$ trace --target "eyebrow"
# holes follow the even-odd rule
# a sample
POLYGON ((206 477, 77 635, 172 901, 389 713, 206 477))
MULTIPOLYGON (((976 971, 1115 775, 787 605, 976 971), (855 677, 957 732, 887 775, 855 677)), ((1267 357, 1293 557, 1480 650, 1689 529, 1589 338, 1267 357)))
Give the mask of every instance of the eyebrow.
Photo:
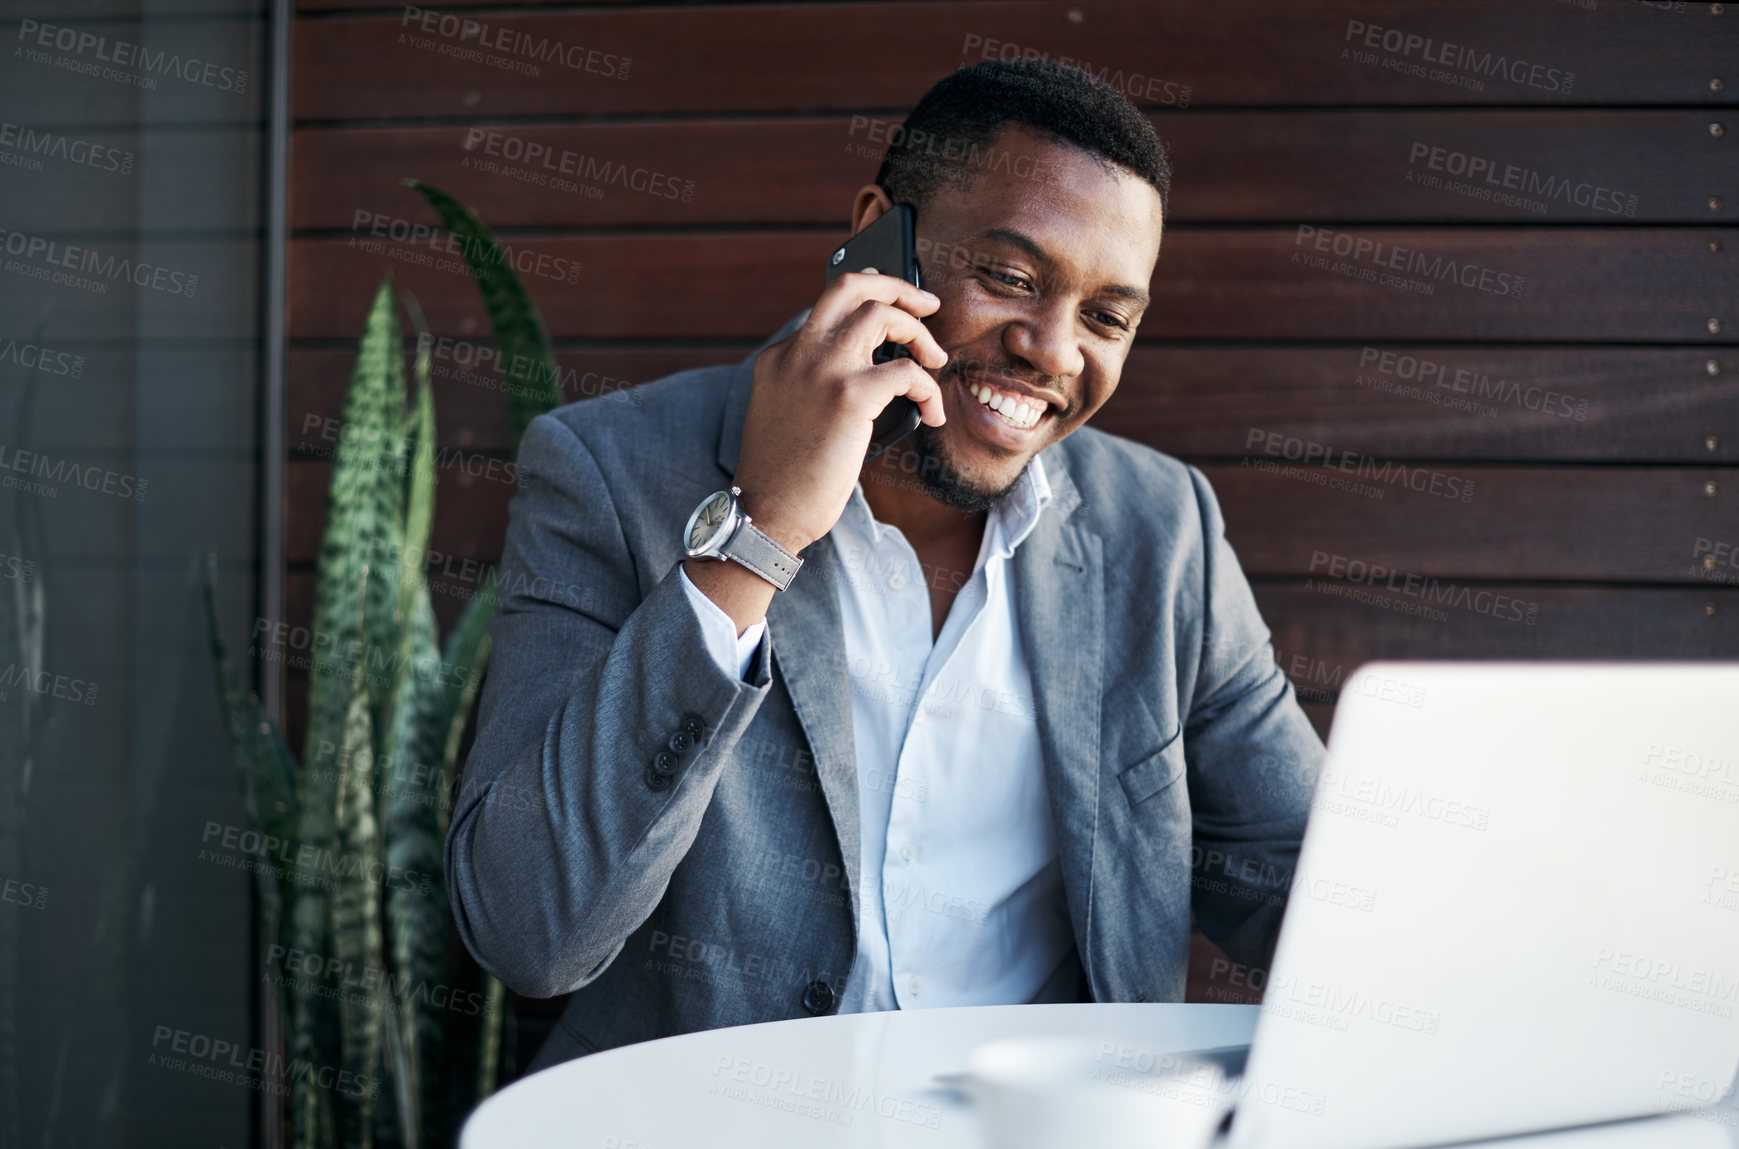
MULTIPOLYGON (((1040 244, 1024 233, 1016 229, 998 226, 984 230, 976 238, 988 241, 1000 241, 1019 249, 1048 270, 1053 269, 1056 262, 1040 244)), ((1112 284, 1097 289, 1098 293, 1112 296, 1130 301, 1145 309, 1152 300, 1147 289, 1130 285, 1112 284)))

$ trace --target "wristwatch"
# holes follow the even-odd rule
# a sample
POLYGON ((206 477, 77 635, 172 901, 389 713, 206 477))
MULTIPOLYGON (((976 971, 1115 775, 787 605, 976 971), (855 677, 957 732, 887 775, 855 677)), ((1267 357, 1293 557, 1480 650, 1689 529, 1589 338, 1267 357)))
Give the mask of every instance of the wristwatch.
POLYGON ((689 518, 683 534, 688 557, 734 560, 782 591, 787 589, 803 562, 756 527, 740 505, 741 489, 733 485, 728 491, 722 490, 711 494, 698 505, 689 518))

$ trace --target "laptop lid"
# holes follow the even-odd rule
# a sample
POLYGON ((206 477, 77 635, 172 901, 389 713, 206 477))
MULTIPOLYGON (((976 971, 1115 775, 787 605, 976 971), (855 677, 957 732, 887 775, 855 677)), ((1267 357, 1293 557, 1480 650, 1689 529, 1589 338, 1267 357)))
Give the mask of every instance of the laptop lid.
POLYGON ((1237 1149, 1396 1149, 1595 1122, 1710 1103, 1729 1087, 1739 1056, 1739 664, 1485 663, 1369 663, 1349 678, 1339 702, 1228 1142, 1237 1149))

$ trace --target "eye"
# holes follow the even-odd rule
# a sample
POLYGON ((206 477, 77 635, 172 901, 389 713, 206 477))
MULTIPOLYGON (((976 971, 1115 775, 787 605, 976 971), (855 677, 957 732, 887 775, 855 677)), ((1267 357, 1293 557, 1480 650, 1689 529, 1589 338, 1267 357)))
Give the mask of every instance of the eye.
POLYGON ((1121 331, 1127 331, 1131 328, 1120 317, 1108 312, 1099 311, 1091 313, 1095 321, 1101 325, 1121 331))
POLYGON ((987 265, 978 265, 976 270, 1004 286, 1017 289, 1027 286, 1026 280, 1021 276, 996 269, 987 265))

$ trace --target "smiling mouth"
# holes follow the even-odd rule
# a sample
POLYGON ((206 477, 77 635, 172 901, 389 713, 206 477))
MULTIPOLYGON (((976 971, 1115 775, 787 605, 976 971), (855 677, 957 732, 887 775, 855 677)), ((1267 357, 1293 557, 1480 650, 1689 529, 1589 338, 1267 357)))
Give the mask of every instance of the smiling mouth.
POLYGON ((1050 404, 1045 401, 981 383, 966 381, 966 387, 970 394, 983 406, 993 412, 999 420, 1014 428, 1023 430, 1033 428, 1050 410, 1050 404))

